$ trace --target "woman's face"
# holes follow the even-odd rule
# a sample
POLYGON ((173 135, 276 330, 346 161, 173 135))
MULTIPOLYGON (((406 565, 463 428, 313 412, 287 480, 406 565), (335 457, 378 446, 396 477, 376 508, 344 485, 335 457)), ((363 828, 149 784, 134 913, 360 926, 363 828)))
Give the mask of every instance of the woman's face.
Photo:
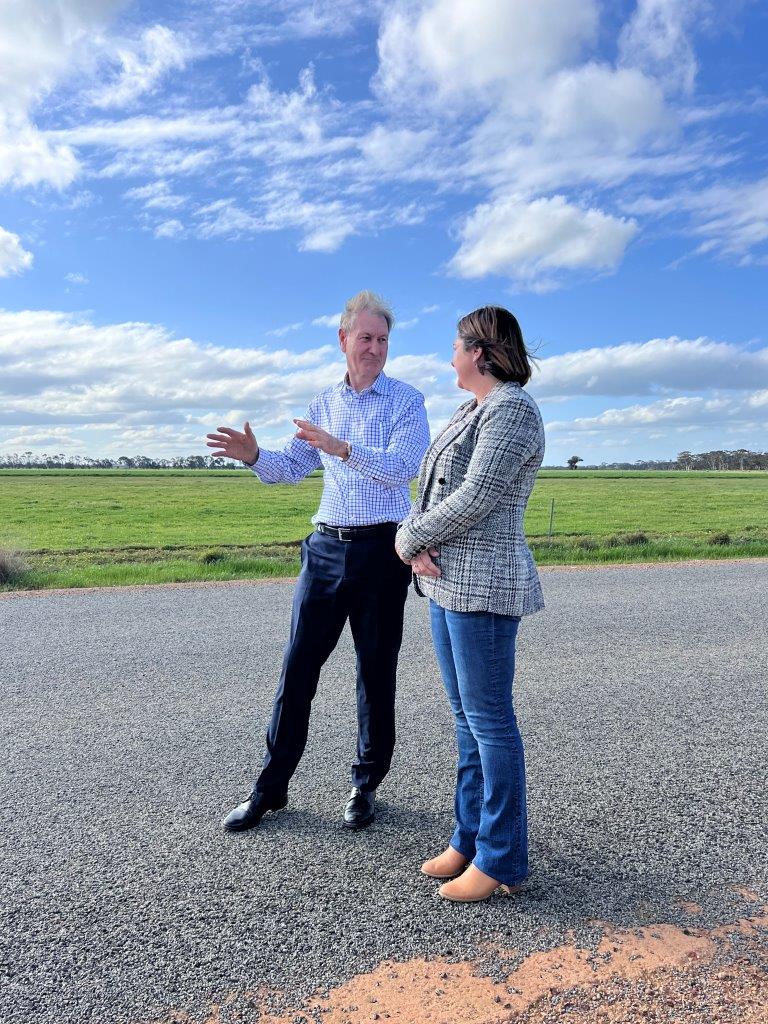
POLYGON ((453 344, 453 357, 451 363, 457 374, 457 387, 467 390, 471 390, 471 383, 479 375, 476 365, 481 353, 478 348, 472 348, 467 352, 463 340, 458 336, 453 344))

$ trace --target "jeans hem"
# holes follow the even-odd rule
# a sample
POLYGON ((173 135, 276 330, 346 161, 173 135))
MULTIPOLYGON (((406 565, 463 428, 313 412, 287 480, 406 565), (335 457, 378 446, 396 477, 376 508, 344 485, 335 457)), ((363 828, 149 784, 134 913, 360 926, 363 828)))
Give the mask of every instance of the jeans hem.
POLYGON ((474 866, 487 875, 501 884, 512 886, 516 886, 521 884, 529 877, 527 872, 521 876, 508 875, 504 872, 500 872, 491 865, 486 863, 482 857, 476 857, 473 861, 474 866))
POLYGON ((471 862, 475 856, 476 852, 474 844, 468 845, 456 840, 453 836, 449 842, 449 846, 465 857, 468 862, 471 862))

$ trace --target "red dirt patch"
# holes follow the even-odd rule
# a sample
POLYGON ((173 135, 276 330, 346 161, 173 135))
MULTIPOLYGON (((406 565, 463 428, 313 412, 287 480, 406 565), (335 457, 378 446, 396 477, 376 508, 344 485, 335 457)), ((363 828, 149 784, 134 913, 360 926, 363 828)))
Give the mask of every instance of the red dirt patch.
MULTIPOLYGON (((682 928, 665 923, 626 931, 603 924, 603 937, 596 949, 583 949, 572 943, 529 955, 502 983, 477 974, 477 965, 436 960, 385 961, 374 970, 287 1011, 273 1014, 262 1008, 257 1018, 260 1024, 365 1024, 374 1020, 394 1024, 636 1024, 640 1021, 711 1024, 739 1021, 743 1024, 768 1024, 768 975, 732 945, 733 936, 739 934, 756 954, 764 956, 768 916, 754 916, 710 930, 682 928)), ((217 1024, 215 1012, 205 1024, 217 1024)), ((246 1012, 241 1019, 253 1020, 246 1012)))
MULTIPOLYGON (((572 943, 529 955, 502 983, 481 975, 473 962, 452 963, 440 960, 384 961, 374 970, 286 1011, 269 1012, 278 994, 264 990, 248 993, 234 992, 220 1005, 212 1005, 204 1024, 235 1020, 248 1024, 364 1024, 374 1021, 396 1024, 663 1024, 768 1024, 768 974, 760 964, 767 956, 768 910, 750 890, 736 890, 762 914, 707 930, 661 924, 635 929, 618 929, 598 921, 604 934, 596 949, 584 949, 572 943)), ((191 1024, 190 1016, 172 1010, 159 1024, 191 1024)), ((688 903, 692 913, 699 913, 698 904, 688 903)))

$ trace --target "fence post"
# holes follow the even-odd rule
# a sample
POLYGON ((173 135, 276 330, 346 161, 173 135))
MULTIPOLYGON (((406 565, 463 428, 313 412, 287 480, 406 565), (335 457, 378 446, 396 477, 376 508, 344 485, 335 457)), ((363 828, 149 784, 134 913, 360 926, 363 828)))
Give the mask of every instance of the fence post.
POLYGON ((555 499, 553 498, 551 499, 550 512, 549 524, 548 535, 548 539, 551 539, 553 531, 553 526, 555 503, 555 499))

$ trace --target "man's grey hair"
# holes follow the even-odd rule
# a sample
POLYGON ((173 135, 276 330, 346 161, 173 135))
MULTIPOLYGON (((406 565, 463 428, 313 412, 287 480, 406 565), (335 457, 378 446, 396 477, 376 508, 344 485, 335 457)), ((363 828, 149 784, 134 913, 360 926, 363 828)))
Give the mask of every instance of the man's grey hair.
POLYGON ((393 328, 395 320, 393 312, 388 303, 378 294, 368 290, 364 290, 351 297, 346 303, 340 321, 340 328, 345 334, 353 330, 360 312, 368 312, 374 315, 383 317, 387 323, 389 332, 393 328))

